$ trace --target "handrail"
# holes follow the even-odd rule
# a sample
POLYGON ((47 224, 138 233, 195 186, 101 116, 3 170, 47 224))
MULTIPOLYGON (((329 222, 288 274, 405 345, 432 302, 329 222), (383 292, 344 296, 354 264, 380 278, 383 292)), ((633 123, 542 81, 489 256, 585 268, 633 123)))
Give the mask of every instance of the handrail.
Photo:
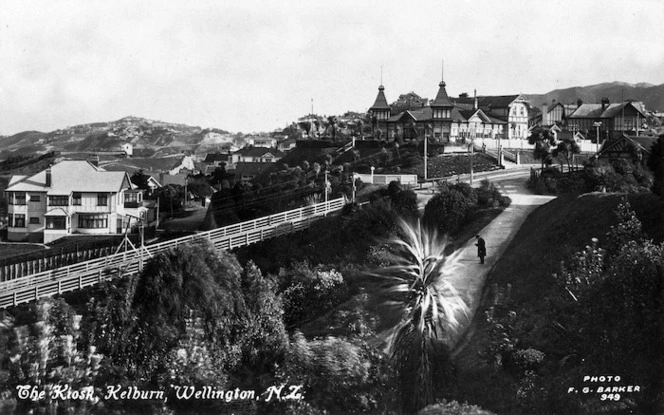
MULTIPOLYGON (((144 256, 140 250, 123 252, 112 255, 29 275, 11 280, 0 282, 0 310, 47 296, 80 289, 119 275, 137 274, 142 267, 144 256)), ((341 209, 344 204, 344 197, 292 210, 246 222, 150 245, 144 247, 153 255, 197 239, 208 239, 219 249, 231 249, 305 229, 313 222, 326 214, 341 209), (224 232, 228 228, 234 228, 231 233, 224 232), (255 226, 258 222, 265 226, 255 226), (264 224, 267 218, 269 224, 264 224), (245 227, 236 225, 249 225, 245 227)))

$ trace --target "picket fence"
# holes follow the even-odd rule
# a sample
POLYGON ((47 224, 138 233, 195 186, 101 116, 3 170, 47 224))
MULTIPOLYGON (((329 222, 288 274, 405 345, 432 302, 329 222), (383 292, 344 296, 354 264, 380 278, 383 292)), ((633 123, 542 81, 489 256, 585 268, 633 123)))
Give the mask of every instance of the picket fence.
POLYGON ((255 220, 244 222, 159 243, 145 246, 144 250, 127 251, 54 269, 0 282, 0 309, 4 309, 52 295, 60 294, 88 287, 116 277, 136 274, 141 271, 144 263, 150 256, 198 240, 208 240, 218 249, 231 249, 306 229, 314 222, 328 213, 341 209, 345 203, 343 197, 333 200, 260 218, 255 220))

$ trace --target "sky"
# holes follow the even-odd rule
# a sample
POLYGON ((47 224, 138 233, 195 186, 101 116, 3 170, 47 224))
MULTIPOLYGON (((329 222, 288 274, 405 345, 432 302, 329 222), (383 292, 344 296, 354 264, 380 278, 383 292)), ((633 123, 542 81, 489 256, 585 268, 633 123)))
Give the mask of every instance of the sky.
POLYGON ((28 130, 48 131, 84 123, 114 120, 131 115, 150 119, 246 133, 280 129, 312 111, 328 115, 367 110, 374 102, 381 79, 389 102, 410 91, 434 99, 442 75, 450 96, 477 90, 478 95, 545 93, 554 89, 613 82, 664 84, 664 59, 663 36, 664 8, 659 0, 601 1, 558 0, 538 1, 493 0, 369 1, 199 0, 195 1, 93 0, 59 1, 0 0, 0 134, 9 135, 28 130))

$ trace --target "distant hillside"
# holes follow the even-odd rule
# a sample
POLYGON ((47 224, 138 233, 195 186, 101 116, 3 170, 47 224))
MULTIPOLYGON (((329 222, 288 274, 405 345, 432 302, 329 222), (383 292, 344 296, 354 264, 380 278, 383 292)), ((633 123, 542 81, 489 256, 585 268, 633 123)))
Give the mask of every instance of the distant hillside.
POLYGON ((602 83, 594 85, 553 90, 545 94, 526 94, 530 100, 532 105, 539 108, 544 102, 551 106, 552 100, 566 104, 576 103, 579 98, 586 103, 600 103, 602 98, 606 97, 612 102, 619 102, 630 99, 643 102, 648 110, 655 111, 664 111, 664 84, 658 85, 653 85, 645 83, 631 84, 620 82, 614 82, 610 83, 602 83))
POLYGON ((223 142, 232 142, 234 137, 229 132, 219 129, 202 129, 196 126, 189 126, 184 124, 170 123, 130 116, 115 121, 84 124, 69 127, 50 132, 26 131, 10 136, 0 136, 0 159, 25 153, 36 153, 49 151, 80 152, 90 152, 121 151, 121 146, 126 143, 132 144, 135 149, 148 149, 156 151, 166 148, 181 149, 192 151, 217 146, 223 142))

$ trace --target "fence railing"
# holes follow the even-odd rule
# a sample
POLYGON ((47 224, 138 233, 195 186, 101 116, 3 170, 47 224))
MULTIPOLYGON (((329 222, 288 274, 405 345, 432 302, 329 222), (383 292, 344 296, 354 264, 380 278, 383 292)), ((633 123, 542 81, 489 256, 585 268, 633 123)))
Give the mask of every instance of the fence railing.
POLYGON ((146 246, 143 250, 123 252, 75 264, 0 282, 0 310, 48 296, 84 288, 118 276, 136 274, 142 269, 143 262, 148 259, 148 254, 153 255, 196 240, 208 240, 218 249, 231 249, 302 230, 308 228, 312 223, 326 214, 341 209, 344 204, 344 197, 333 200, 217 229, 146 246))

